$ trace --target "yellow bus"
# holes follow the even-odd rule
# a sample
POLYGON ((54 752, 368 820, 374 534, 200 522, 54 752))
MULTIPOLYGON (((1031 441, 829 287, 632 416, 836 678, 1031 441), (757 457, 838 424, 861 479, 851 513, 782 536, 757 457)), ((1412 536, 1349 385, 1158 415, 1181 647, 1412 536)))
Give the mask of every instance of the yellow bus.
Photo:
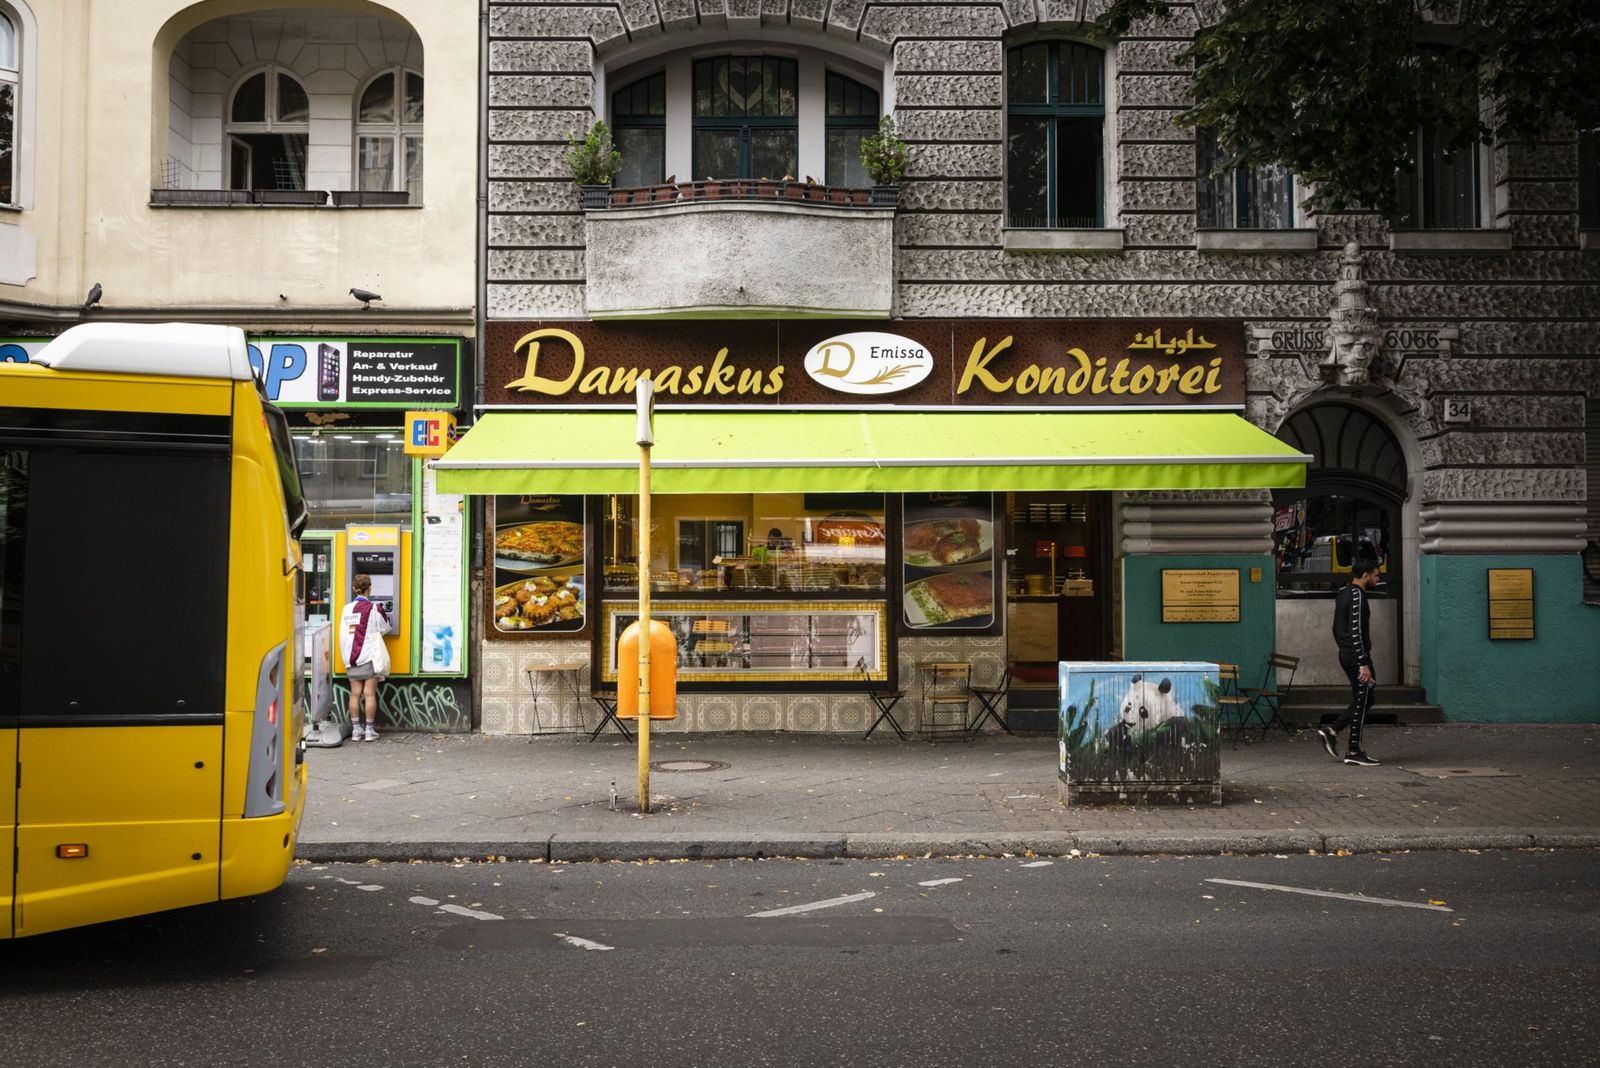
POLYGON ((272 890, 281 884, 291 861, 305 798, 298 537, 307 517, 286 420, 262 397, 240 329, 222 326, 85 324, 66 331, 24 363, 0 363, 0 781, 14 778, 15 788, 0 789, 0 843, 15 861, 0 873, 0 936, 17 937, 272 890))

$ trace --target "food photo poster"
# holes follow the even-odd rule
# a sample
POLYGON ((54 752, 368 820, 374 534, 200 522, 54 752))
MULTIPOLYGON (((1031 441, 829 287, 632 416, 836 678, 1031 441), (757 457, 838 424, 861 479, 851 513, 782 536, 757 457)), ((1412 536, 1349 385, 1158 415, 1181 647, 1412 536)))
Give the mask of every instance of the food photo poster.
POLYGON ((499 633, 548 635, 583 631, 586 619, 585 562, 585 498, 580 495, 495 496, 494 513, 492 626, 499 633))
POLYGON ((996 623, 995 541, 994 494, 943 492, 904 495, 903 534, 904 589, 903 606, 905 626, 913 630, 961 631, 989 629, 996 623))

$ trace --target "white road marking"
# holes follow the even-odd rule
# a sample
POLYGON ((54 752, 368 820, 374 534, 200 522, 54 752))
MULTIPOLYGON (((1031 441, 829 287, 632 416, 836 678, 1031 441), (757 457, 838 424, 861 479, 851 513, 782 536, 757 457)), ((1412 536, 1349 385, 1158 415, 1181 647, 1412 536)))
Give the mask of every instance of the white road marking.
POLYGON ((555 937, 569 944, 582 949, 600 951, 612 951, 614 947, 579 937, 565 934, 557 934, 555 937))
POLYGON ((481 920, 503 920, 502 916, 453 904, 444 904, 439 906, 440 911, 448 912, 454 914, 481 920))
POLYGON ((379 891, 384 889, 383 886, 376 884, 360 884, 356 888, 363 891, 379 891))
POLYGON ((1454 910, 1444 906, 1351 894, 1333 892, 1254 882, 1215 878, 1204 880, 1210 883, 1295 893, 1394 907, 1402 907, 1434 911, 1453 912, 1454 910))
POLYGON ((775 917, 802 913, 870 899, 876 896, 874 892, 864 892, 856 894, 843 896, 816 902, 751 914, 749 918, 775 917))
POLYGON ((438 900, 422 896, 414 896, 408 899, 410 903, 431 907, 439 904, 438 900))
POLYGON ((943 878, 920 882, 918 885, 925 887, 934 887, 954 883, 962 882, 963 878, 943 878))
POLYGON ((1032 862, 1021 864, 1020 867, 1025 868, 1038 868, 1048 866, 1052 866, 1054 862, 1047 860, 1038 860, 1032 862))

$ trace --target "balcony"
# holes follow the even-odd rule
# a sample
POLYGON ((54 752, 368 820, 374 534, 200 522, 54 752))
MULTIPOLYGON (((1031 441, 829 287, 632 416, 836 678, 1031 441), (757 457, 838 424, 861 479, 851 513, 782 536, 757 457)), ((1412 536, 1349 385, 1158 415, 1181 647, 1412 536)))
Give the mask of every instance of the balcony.
POLYGON ((588 315, 594 318, 666 316, 737 317, 889 317, 893 298, 893 229, 897 191, 892 187, 850 189, 798 182, 726 180, 682 183, 634 189, 584 189, 588 315))

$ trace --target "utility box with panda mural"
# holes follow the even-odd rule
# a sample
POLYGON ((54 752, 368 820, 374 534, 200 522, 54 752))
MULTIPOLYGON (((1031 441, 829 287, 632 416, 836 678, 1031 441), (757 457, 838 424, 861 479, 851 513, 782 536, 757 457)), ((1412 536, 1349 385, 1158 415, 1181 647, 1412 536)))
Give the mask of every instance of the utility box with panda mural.
POLYGON ((1202 662, 1060 662, 1059 667, 1059 792, 1064 803, 1144 802, 1149 803, 1221 803, 1217 664, 1202 662))

